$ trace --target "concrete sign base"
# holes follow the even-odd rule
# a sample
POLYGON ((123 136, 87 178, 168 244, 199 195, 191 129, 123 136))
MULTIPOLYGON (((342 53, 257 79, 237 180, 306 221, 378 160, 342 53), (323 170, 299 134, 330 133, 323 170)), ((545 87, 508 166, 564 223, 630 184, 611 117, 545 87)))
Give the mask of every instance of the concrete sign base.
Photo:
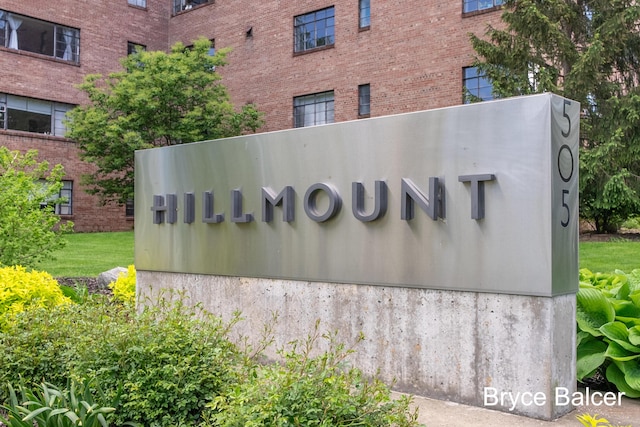
POLYGON ((228 320, 240 310, 244 319, 237 327, 240 335, 256 341, 260 338, 259 333, 277 310, 278 320, 274 330, 276 342, 272 349, 284 346, 292 340, 304 340, 313 330, 316 320, 320 319, 322 331, 339 331, 339 339, 346 344, 354 343, 361 331, 366 339, 357 346, 351 362, 369 375, 378 374, 387 384, 395 380, 394 390, 498 410, 546 420, 556 419, 572 410, 571 397, 576 393, 575 366, 575 294, 546 297, 362 285, 175 273, 137 271, 138 301, 147 301, 160 295, 162 289, 182 290, 192 303, 201 303, 205 309, 228 320))

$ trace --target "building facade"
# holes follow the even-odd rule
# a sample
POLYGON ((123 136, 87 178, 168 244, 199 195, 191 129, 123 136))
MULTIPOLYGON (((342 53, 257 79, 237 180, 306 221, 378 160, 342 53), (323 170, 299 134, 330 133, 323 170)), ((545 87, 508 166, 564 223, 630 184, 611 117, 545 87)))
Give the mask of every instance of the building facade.
POLYGON ((464 102, 465 89, 484 99, 490 99, 490 86, 471 66, 474 57, 468 33, 483 34, 487 25, 499 23, 501 0, 460 0, 453 2, 378 0, 266 0, 258 3, 245 0, 88 0, 84 1, 4 0, 0 6, 0 62, 3 71, 0 80, 0 144, 14 150, 38 149, 41 158, 66 167, 63 195, 69 202, 58 207, 62 218, 74 221, 77 231, 127 230, 133 228, 133 211, 124 206, 102 205, 97 198, 85 193, 80 176, 92 172, 92 165, 82 162, 74 142, 64 137, 63 117, 67 110, 88 100, 76 87, 87 74, 107 74, 120 69, 120 60, 136 44, 150 50, 166 50, 177 41, 188 45, 201 36, 212 40, 216 48, 231 48, 227 65, 219 69, 234 105, 253 103, 264 113, 265 124, 260 131, 270 131, 458 105, 464 102))

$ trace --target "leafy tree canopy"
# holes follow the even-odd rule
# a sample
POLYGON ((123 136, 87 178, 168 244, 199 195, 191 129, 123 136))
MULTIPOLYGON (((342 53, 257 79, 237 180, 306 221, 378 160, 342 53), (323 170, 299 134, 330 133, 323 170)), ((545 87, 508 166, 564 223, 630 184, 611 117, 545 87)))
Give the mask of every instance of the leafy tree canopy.
POLYGON ((476 66, 492 80, 495 97, 504 97, 546 92, 553 92, 580 102, 583 107, 581 121, 580 213, 582 217, 593 221, 598 231, 614 231, 625 218, 640 213, 640 89, 640 5, 634 0, 507 0, 502 16, 503 26, 487 28, 486 38, 470 35, 477 57, 476 66))
POLYGON ((62 187, 61 179, 64 174, 61 164, 50 168, 46 161, 37 162, 37 151, 31 150, 24 154, 17 151, 11 151, 5 147, 0 147, 0 266, 11 266, 18 265, 31 268, 35 267, 38 262, 66 244, 61 234, 72 230, 73 223, 60 224, 60 217, 54 213, 53 205, 63 201, 57 197, 62 187))
POLYGON ((97 172, 84 178, 92 193, 99 195, 104 202, 115 201, 121 204, 134 197, 134 150, 234 136, 257 129, 262 123, 260 113, 251 105, 244 105, 239 112, 234 109, 216 68, 224 65, 227 50, 220 50, 210 56, 210 40, 198 39, 191 48, 177 42, 169 52, 138 50, 122 60, 123 71, 110 74, 106 78, 100 75, 88 75, 79 87, 89 96, 90 104, 76 108, 68 113, 67 136, 78 143, 82 158, 97 165, 97 172))

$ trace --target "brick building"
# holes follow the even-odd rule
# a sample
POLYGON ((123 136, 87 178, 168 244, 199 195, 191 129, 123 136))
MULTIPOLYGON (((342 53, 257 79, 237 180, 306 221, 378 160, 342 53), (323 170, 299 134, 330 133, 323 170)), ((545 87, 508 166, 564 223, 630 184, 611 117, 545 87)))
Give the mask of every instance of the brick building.
POLYGON ((132 210, 122 206, 100 206, 99 200, 83 191, 79 176, 91 172, 92 166, 80 161, 74 142, 65 138, 62 121, 65 111, 87 100, 75 86, 89 73, 107 74, 120 68, 119 60, 135 45, 142 45, 148 50, 166 50, 178 40, 187 45, 200 36, 211 39, 217 48, 229 47, 228 64, 219 71, 235 105, 253 103, 264 113, 265 124, 261 132, 450 106, 462 103, 464 88, 484 98, 490 97, 490 87, 470 66, 474 57, 467 33, 482 34, 488 23, 497 23, 500 17, 499 6, 502 0, 459 0, 455 2, 438 2, 427 0, 266 0, 259 2, 244 0, 31 0, 2 0, 0 11, 0 145, 15 149, 38 149, 41 158, 64 165, 66 173, 63 195, 71 201, 58 207, 62 218, 74 220, 77 231, 127 230, 133 227, 132 210))

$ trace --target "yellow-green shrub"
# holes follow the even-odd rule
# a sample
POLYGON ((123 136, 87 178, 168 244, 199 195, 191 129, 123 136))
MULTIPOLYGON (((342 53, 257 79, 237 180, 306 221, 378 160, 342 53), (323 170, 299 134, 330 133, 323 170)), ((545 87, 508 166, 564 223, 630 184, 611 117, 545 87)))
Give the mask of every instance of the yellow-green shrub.
POLYGON ((6 319, 28 309, 35 308, 48 308, 59 305, 73 303, 70 299, 64 295, 57 282, 48 272, 28 271, 22 266, 12 266, 8 267, 0 268, 0 328, 6 319))
POLYGON ((129 265, 126 273, 122 272, 119 274, 117 280, 109 284, 109 287, 113 292, 115 299, 124 303, 131 304, 135 303, 136 283, 136 271, 134 265, 129 265))

